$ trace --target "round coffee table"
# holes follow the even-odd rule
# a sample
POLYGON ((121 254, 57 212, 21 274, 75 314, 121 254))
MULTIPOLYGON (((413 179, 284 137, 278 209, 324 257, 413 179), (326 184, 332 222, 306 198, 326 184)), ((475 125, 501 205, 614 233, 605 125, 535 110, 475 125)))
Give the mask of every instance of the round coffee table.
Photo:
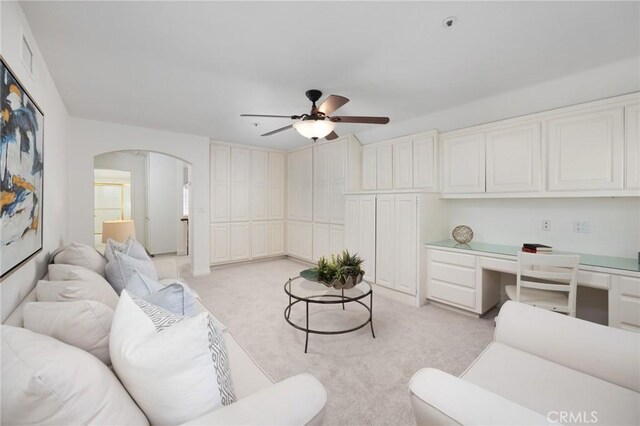
POLYGON ((299 276, 294 278, 290 278, 284 285, 284 290, 289 298, 289 303, 284 312, 285 320, 292 326, 297 329, 305 332, 305 352, 307 354, 309 334, 315 334, 332 335, 349 333, 360 329, 364 327, 368 324, 370 325, 373 338, 375 338, 372 320, 372 311, 373 293, 371 284, 364 280, 356 286, 350 289, 339 290, 326 286, 321 283, 310 281, 299 276), (342 304, 343 311, 346 303, 355 303, 365 308, 368 313, 368 318, 362 323, 354 327, 348 329, 327 331, 323 330, 313 329, 309 327, 309 304, 330 305, 337 305, 342 304), (290 319, 291 310, 293 306, 300 302, 304 302, 306 314, 304 327, 294 323, 290 319), (367 306, 362 299, 369 297, 369 305, 367 306))

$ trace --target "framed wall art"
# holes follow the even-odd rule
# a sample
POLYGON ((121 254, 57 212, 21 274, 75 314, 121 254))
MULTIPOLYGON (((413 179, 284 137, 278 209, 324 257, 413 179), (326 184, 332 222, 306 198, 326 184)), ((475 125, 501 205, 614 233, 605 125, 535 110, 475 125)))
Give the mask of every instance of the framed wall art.
POLYGON ((0 193, 0 279, 4 278, 21 266, 43 249, 43 175, 44 165, 43 148, 44 114, 20 82, 2 57, 0 57, 0 193))

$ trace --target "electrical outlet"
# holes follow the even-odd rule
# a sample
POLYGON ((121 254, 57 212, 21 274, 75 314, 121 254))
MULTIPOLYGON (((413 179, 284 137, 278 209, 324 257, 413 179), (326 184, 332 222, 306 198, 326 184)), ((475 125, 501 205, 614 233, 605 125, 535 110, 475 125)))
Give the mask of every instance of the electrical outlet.
POLYGON ((575 233, 589 233, 590 231, 590 226, 589 222, 585 221, 574 221, 573 224, 573 229, 575 233))
POLYGON ((550 221, 548 220, 542 220, 542 222, 541 227, 542 231, 550 231, 551 229, 550 221))

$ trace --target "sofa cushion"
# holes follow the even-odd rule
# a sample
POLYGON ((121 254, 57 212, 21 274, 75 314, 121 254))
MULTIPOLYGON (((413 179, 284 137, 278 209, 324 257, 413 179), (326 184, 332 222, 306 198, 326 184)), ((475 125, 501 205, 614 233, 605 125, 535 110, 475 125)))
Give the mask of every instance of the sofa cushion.
POLYGON ((92 300, 103 303, 115 310, 118 303, 118 296, 110 285, 103 279, 91 279, 91 276, 79 271, 73 271, 69 277, 74 277, 77 279, 60 281, 53 281, 39 280, 36 286, 36 297, 39 302, 61 302, 79 300, 92 300), (86 277, 86 281, 81 279, 86 277))
POLYGON ((106 260, 96 249, 88 245, 74 242, 68 246, 57 252, 53 258, 53 263, 67 264, 85 267, 105 277, 105 270, 106 260))
POLYGON ((107 365, 111 365, 109 353, 109 335, 114 312, 111 308, 100 302, 81 300, 69 302, 35 302, 27 303, 24 308, 24 328, 45 335, 50 336, 70 345, 85 350, 99 359, 107 365))
POLYGON ((48 279, 52 281, 58 281, 69 280, 68 275, 73 271, 81 270, 84 271, 88 271, 103 279, 103 276, 81 266, 66 264, 48 264, 48 279))
POLYGON ((581 413, 582 419, 590 420, 593 413, 597 418, 597 424, 636 425, 640 423, 640 397, 638 393, 625 388, 500 343, 493 342, 463 375, 463 379, 520 404, 546 416, 551 415, 550 420, 559 420, 552 417, 559 413, 566 412, 581 413))
POLYGON ((111 359, 115 370, 129 392, 153 424, 180 424, 203 415, 235 400, 229 372, 229 367, 224 340, 206 312, 191 318, 181 317, 133 297, 124 289, 114 316, 110 339, 111 359))
POLYGON ((110 369, 96 358, 86 352, 50 337, 35 333, 26 329, 2 325, 0 329, 2 343, 1 372, 2 376, 1 399, 1 424, 54 424, 58 425, 73 424, 135 425, 149 424, 147 420, 110 369))
POLYGON ((195 305, 195 298, 193 292, 185 284, 175 281, 166 285, 162 285, 141 274, 140 272, 135 271, 126 283, 126 290, 131 294, 154 305, 161 307, 175 314, 183 316, 192 316, 196 314, 195 305))
POLYGON ((108 262, 112 261, 115 257, 115 252, 119 252, 125 254, 134 258, 143 260, 149 258, 149 257, 144 247, 131 236, 123 243, 120 243, 110 238, 107 241, 105 248, 104 256, 108 262))
POLYGON ((133 275, 136 271, 157 282, 157 276, 154 265, 150 258, 144 259, 137 259, 119 252, 115 252, 113 260, 109 262, 105 268, 107 279, 118 295, 119 295, 126 286, 127 282, 133 275))

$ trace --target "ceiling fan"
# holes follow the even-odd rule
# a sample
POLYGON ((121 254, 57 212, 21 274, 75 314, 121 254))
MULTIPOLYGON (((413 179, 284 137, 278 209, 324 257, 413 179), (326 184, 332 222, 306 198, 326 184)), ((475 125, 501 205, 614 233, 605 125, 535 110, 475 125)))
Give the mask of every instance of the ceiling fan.
POLYGON ((306 96, 312 103, 310 114, 294 115, 289 116, 279 115, 241 114, 242 117, 290 118, 297 121, 293 124, 268 132, 260 136, 269 136, 289 129, 294 128, 302 135, 315 141, 320 138, 331 140, 337 139, 338 135, 334 131, 335 123, 387 124, 389 121, 389 117, 351 116, 335 116, 329 115, 350 101, 346 97, 335 95, 330 95, 318 106, 315 105, 322 95, 321 91, 313 89, 306 92, 306 96))

